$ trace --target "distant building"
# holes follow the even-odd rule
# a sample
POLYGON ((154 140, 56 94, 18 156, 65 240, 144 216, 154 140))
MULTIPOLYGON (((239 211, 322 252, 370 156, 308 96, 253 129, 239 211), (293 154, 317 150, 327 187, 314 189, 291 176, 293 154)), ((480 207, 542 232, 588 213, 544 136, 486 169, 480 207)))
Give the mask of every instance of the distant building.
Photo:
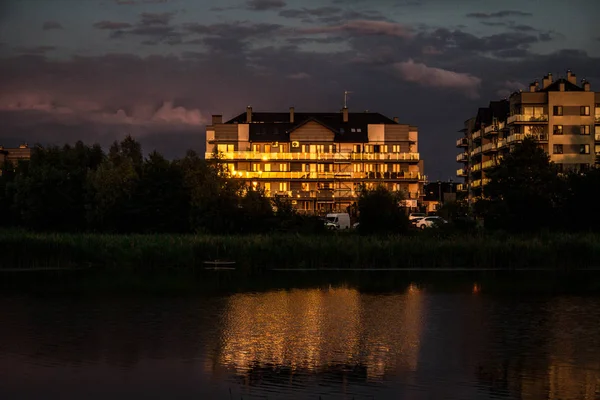
POLYGON ((29 148, 27 144, 23 144, 16 148, 6 148, 0 145, 0 175, 1 175, 3 167, 6 161, 13 162, 11 163, 15 164, 20 160, 29 160, 31 156, 31 148, 29 148))
POLYGON ((418 127, 399 123, 397 118, 391 119, 378 113, 366 112, 350 113, 346 107, 338 113, 296 113, 293 107, 287 112, 254 112, 250 106, 245 112, 226 122, 222 121, 222 115, 213 115, 212 125, 207 126, 206 140, 207 158, 212 158, 215 150, 220 153, 234 177, 245 181, 247 185, 263 188, 269 196, 288 196, 297 209, 309 212, 343 211, 355 202, 359 185, 364 184, 369 188, 383 183, 389 190, 405 192, 408 207, 417 208, 422 197, 424 180, 423 163, 418 152, 418 127))
POLYGON ((423 201, 427 212, 436 212, 444 203, 456 201, 456 196, 458 183, 451 180, 449 181, 435 181, 427 183, 424 187, 424 196, 423 201))
POLYGON ((464 183, 457 188, 469 199, 482 195, 482 188, 490 181, 486 176, 486 170, 496 165, 502 157, 526 136, 533 137, 557 165, 561 171, 584 170, 595 164, 596 156, 600 154, 600 92, 591 92, 589 81, 583 80, 578 86, 575 74, 568 70, 565 78, 554 81, 551 73, 543 77, 541 86, 537 80, 529 85, 529 91, 521 91, 513 93, 508 100, 492 101, 487 108, 480 108, 476 116, 466 121, 463 130, 463 136, 457 140, 456 144, 462 151, 457 157, 457 162, 461 163, 463 167, 457 170, 457 176, 465 179, 464 183))

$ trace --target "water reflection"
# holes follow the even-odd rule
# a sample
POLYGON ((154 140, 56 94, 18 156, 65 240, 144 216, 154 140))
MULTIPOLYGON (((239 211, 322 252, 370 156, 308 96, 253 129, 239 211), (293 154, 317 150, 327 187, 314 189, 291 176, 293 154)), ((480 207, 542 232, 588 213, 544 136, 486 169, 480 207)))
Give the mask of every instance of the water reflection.
POLYGON ((219 363, 234 369, 240 374, 249 373, 254 369, 269 365, 296 371, 313 372, 331 368, 351 370, 365 366, 367 379, 380 378, 388 371, 396 372, 417 369, 420 334, 423 324, 423 295, 416 286, 411 286, 404 295, 378 296, 362 295, 355 289, 339 288, 281 291, 256 294, 238 294, 229 298, 223 329, 221 351, 218 356, 219 363))
POLYGON ((347 286, 304 290, 285 290, 188 299, 157 298, 113 299, 56 299, 0 298, 0 398, 124 398, 172 397, 229 398, 229 389, 235 398, 341 398, 363 398, 370 393, 377 399, 411 398, 528 399, 559 399, 598 400, 600 393, 600 297, 490 295, 477 284, 468 283, 460 293, 437 293, 413 284, 396 293, 363 293, 347 286), (69 397, 59 389, 69 384, 69 397))

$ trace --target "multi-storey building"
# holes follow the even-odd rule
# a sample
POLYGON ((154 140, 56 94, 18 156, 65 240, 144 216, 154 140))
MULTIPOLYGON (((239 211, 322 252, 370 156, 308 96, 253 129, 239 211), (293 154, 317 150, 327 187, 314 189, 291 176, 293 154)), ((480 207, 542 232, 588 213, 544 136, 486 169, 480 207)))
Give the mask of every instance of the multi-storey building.
POLYGON ((6 161, 16 164, 20 160, 29 160, 31 156, 31 148, 29 148, 27 144, 23 144, 16 148, 6 148, 0 145, 0 175, 2 175, 2 169, 6 161))
POLYGON ((521 91, 513 93, 508 100, 492 101, 487 108, 480 108, 476 117, 467 120, 463 130, 464 136, 458 139, 456 145, 463 150, 457 157, 457 161, 464 166, 456 172, 458 176, 464 178, 464 183, 458 187, 470 199, 482 195, 482 188, 490 181, 486 176, 486 170, 497 164, 503 155, 526 136, 533 137, 548 154, 561 171, 584 170, 595 164, 596 156, 600 154, 600 92, 591 91, 589 82, 583 79, 578 86, 575 74, 568 70, 565 78, 553 81, 552 73, 544 76, 541 85, 537 80, 529 85, 529 91, 521 91))
POLYGON ((268 196, 288 196, 298 209, 313 212, 345 209, 356 201, 357 190, 361 184, 372 187, 381 184, 393 191, 405 192, 408 207, 416 207, 423 194, 423 163, 418 154, 418 127, 399 123, 397 118, 390 119, 378 113, 367 112, 351 113, 346 107, 338 113, 297 113, 292 106, 288 112, 269 113, 255 112, 249 106, 245 112, 224 123, 221 115, 213 115, 212 124, 206 127, 206 157, 211 158, 218 152, 233 176, 245 181, 247 185, 264 189, 268 196))

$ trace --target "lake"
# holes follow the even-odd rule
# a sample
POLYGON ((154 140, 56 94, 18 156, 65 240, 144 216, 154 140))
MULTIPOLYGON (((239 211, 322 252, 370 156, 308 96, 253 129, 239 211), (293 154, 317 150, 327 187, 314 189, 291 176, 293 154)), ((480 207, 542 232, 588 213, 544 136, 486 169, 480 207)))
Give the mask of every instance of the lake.
POLYGON ((486 286, 474 283, 456 290, 436 290, 414 283, 392 290, 367 292, 345 285, 304 288, 187 296, 86 296, 64 295, 32 296, 5 294, 0 297, 0 398, 5 399, 316 399, 600 399, 600 295, 574 294, 486 292, 486 286))

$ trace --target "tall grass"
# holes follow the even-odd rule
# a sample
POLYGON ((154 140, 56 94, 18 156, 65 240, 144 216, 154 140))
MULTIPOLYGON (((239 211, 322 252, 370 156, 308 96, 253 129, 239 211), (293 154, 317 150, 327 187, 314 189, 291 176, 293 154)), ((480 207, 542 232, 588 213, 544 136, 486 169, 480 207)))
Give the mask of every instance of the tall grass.
POLYGON ((29 268, 102 267, 136 272, 171 271, 187 271, 203 268, 204 260, 235 260, 238 272, 255 273, 274 268, 416 268, 525 269, 529 268, 572 269, 599 267, 600 255, 600 235, 551 233, 531 237, 523 236, 478 235, 437 237, 423 234, 407 237, 365 237, 353 234, 336 234, 320 236, 282 235, 219 236, 201 235, 131 235, 34 233, 18 230, 1 230, 0 235, 0 268, 29 268))

